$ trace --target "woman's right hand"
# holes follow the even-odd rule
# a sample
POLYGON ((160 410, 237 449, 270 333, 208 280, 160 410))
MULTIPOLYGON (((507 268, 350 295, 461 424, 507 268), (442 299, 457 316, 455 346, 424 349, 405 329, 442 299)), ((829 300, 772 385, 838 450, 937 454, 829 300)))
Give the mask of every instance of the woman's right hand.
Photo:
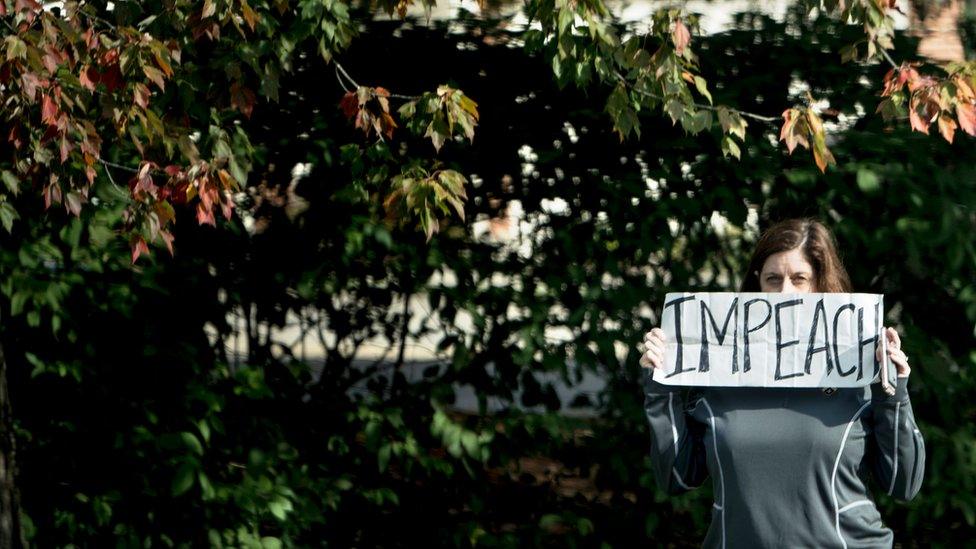
POLYGON ((643 343, 644 351, 639 361, 640 365, 647 368, 655 368, 663 370, 665 367, 665 346, 666 336, 664 331, 659 328, 655 328, 645 334, 643 343))

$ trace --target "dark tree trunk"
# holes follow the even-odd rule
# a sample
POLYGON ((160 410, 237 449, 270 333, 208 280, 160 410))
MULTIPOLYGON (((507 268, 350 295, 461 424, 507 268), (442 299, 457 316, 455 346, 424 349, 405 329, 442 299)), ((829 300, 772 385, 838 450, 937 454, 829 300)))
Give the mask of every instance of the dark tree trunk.
POLYGON ((7 364, 1 343, 0 346, 0 549, 8 549, 21 548, 27 546, 20 518, 20 502, 19 493, 16 486, 16 444, 13 423, 13 417, 7 382, 7 364))

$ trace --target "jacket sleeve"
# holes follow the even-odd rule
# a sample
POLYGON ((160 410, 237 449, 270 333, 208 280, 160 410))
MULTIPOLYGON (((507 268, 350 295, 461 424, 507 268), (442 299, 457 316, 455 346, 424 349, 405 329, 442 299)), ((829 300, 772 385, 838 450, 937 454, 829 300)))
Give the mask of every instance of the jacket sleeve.
POLYGON ((707 476, 707 468, 705 459, 704 426, 697 422, 686 413, 684 400, 679 388, 663 385, 652 379, 652 368, 642 368, 645 399, 645 411, 650 429, 650 455, 655 477, 659 487, 670 494, 676 494, 696 488, 702 484, 707 476))
POLYGON ((916 424, 907 389, 908 377, 897 379, 896 393, 892 396, 885 395, 878 384, 872 384, 872 422, 874 445, 872 468, 876 479, 884 490, 890 495, 901 500, 911 500, 919 491, 924 475, 925 453, 924 440, 916 424))

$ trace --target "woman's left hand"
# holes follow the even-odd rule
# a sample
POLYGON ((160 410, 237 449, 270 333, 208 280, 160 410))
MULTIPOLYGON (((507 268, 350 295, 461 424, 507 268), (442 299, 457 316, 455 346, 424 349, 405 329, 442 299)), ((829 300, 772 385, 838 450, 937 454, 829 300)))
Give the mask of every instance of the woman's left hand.
MULTIPOLYGON (((907 355, 902 350, 900 336, 894 328, 886 327, 883 330, 883 334, 887 341, 887 354, 889 359, 896 365, 897 373, 897 377, 909 377, 911 369, 907 355)), ((876 347, 876 355, 879 361, 882 359, 882 347, 880 339, 876 347)))

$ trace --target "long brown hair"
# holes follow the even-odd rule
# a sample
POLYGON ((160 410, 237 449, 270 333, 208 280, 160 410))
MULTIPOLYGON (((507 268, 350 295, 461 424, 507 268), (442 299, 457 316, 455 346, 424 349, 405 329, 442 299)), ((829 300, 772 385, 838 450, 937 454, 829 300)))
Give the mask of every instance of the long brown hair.
POLYGON ((836 292, 851 293, 851 281, 838 255, 835 238, 831 231, 817 220, 808 218, 788 219, 775 224, 764 232, 758 242, 740 288, 741 292, 761 292, 759 273, 767 260, 771 255, 800 248, 814 270, 816 291, 825 293, 836 292))

